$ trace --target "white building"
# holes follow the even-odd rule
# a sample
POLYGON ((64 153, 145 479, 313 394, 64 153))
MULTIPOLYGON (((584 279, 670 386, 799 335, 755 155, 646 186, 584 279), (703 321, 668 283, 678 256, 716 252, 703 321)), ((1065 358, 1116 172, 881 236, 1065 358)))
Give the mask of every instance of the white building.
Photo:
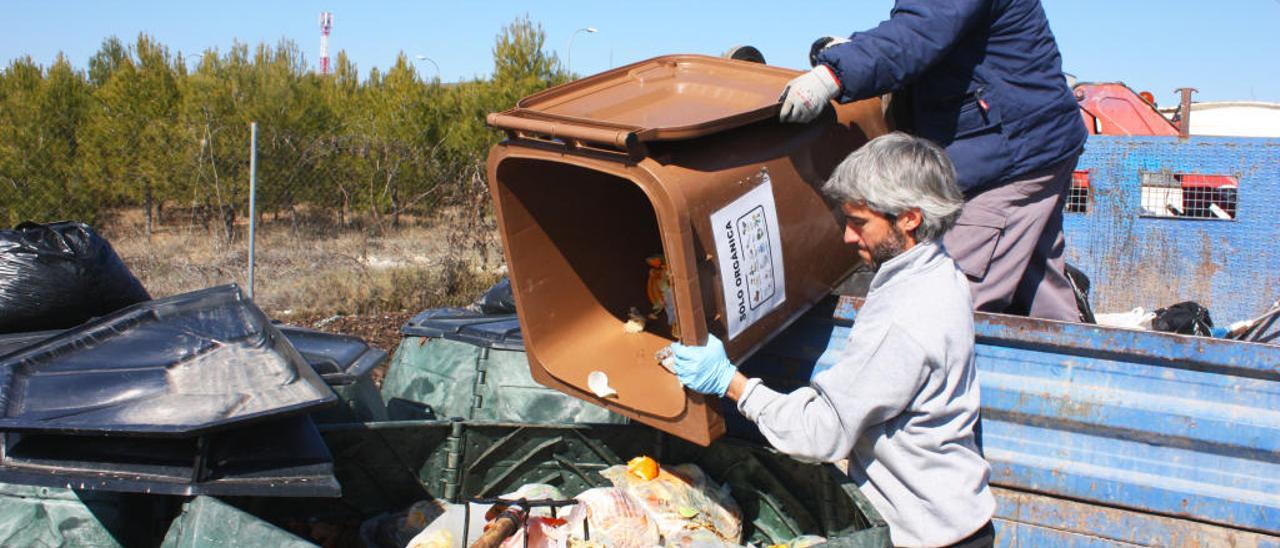
MULTIPOLYGON (((1190 133, 1194 135, 1256 137, 1280 137, 1280 103, 1252 101, 1223 101, 1219 102, 1199 102, 1191 104, 1191 124, 1190 133)), ((1172 117, 1178 107, 1167 107, 1158 109, 1165 117, 1172 117)))

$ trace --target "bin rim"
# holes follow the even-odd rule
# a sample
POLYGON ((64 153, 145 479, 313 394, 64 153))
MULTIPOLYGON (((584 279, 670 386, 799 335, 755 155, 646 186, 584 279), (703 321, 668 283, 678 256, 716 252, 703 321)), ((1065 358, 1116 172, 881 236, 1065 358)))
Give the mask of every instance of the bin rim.
POLYGON ((420 312, 412 318, 401 328, 400 333, 402 337, 438 338, 466 343, 481 347, 503 350, 525 351, 525 345, 516 313, 491 314, 460 308, 434 308, 420 312))

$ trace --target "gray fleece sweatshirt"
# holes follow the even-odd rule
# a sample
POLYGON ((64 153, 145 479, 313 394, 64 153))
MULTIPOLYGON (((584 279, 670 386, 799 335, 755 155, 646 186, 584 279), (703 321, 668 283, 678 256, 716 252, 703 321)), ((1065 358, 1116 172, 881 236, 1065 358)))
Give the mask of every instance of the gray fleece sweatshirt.
POLYGON ((775 448, 800 459, 827 462, 849 458, 849 474, 890 526, 891 540, 897 546, 939 546, 958 542, 986 524, 993 514, 995 501, 988 487, 990 468, 976 447, 974 429, 979 414, 979 387, 976 379, 972 307, 968 282, 939 243, 923 242, 880 266, 848 339, 842 357, 832 365, 814 370, 809 386, 784 395, 762 385, 759 379, 750 379, 738 404, 740 412, 755 423, 775 448))

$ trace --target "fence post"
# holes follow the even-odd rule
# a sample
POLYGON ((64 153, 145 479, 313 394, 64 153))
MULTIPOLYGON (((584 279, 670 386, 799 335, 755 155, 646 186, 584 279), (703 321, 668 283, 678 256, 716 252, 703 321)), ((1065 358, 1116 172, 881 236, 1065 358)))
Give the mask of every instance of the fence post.
POLYGON ((254 296, 254 275, 255 253, 256 209, 256 148, 257 126, 256 122, 251 122, 250 180, 249 201, 249 240, 248 263, 248 294, 251 300, 254 296))

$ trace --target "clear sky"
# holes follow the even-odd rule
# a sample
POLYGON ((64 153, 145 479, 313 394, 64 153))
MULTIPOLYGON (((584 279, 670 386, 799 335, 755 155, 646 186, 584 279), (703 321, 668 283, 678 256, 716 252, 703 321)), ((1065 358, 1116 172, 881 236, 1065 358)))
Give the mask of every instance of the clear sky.
MULTIPOLYGON (((425 55, 437 63, 444 81, 487 75, 492 68, 491 47, 502 26, 524 13, 545 27, 548 47, 564 60, 572 37, 571 69, 584 75, 654 56, 675 53, 718 54, 738 43, 756 45, 771 64, 805 69, 811 40, 826 34, 847 34, 873 26, 887 16, 893 0, 675 1, 566 0, 537 2, 487 1, 360 2, 345 0, 223 0, 218 2, 49 0, 4 2, 5 33, 0 40, 0 61, 27 55, 46 66, 60 50, 81 69, 106 36, 116 35, 128 44, 142 31, 191 59, 209 47, 225 51, 234 40, 254 44, 288 38, 300 44, 311 64, 317 64, 319 45, 318 12, 334 12, 331 51, 346 50, 363 74, 374 66, 386 69, 401 50, 410 56, 425 55), (589 26, 599 29, 594 35, 574 30, 589 26)), ((1280 0, 1043 0, 1064 56, 1065 68, 1083 81, 1125 81, 1135 89, 1152 91, 1163 106, 1175 103, 1175 87, 1198 87, 1197 100, 1259 100, 1280 102, 1280 0)), ((428 62, 418 63, 423 76, 433 77, 436 69, 428 62)))

